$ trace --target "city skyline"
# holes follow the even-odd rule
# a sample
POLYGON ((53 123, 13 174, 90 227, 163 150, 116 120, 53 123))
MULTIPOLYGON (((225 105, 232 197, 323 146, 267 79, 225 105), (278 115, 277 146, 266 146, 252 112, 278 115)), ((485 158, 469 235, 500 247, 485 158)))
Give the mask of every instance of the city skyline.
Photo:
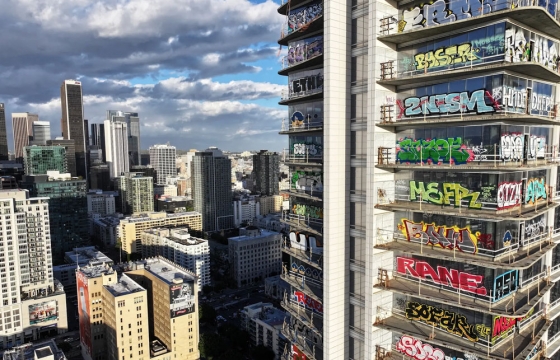
MULTIPOLYGON (((93 123, 102 123, 108 108, 141 113, 141 145, 146 149, 152 144, 169 142, 180 149, 201 148, 216 146, 233 151, 242 150, 243 140, 251 138, 255 148, 282 150, 283 140, 276 135, 286 114, 277 104, 285 85, 277 74, 280 64, 276 40, 280 35, 282 20, 275 14, 279 2, 235 0, 226 2, 212 1, 206 5, 195 1, 180 3, 163 1, 156 12, 143 13, 141 0, 128 3, 122 8, 108 4, 106 9, 92 2, 69 3, 54 7, 47 3, 20 4, 4 14, 1 26, 10 37, 1 37, 4 51, 0 55, 0 67, 3 71, 0 102, 4 102, 7 114, 22 112, 38 113, 42 120, 50 121, 52 137, 60 136, 60 84, 68 78, 82 82, 84 99, 84 118, 93 123), (228 29, 221 27, 227 16, 228 29), (21 42, 31 46, 20 47, 21 42), (213 139, 222 139, 219 144, 213 139)), ((13 150, 13 141, 9 138, 9 148, 13 150)), ((8 135, 13 132, 8 121, 8 135)))

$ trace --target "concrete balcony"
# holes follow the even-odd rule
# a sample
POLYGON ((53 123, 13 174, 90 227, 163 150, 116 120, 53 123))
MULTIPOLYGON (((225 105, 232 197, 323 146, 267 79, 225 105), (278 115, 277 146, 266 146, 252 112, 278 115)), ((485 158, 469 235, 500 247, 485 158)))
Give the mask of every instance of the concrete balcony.
POLYGON ((494 123, 498 122, 515 125, 528 125, 532 124, 539 125, 556 125, 560 124, 560 119, 556 116, 543 116, 522 114, 507 112, 495 112, 490 115, 472 114, 441 116, 431 116, 424 118, 420 118, 392 121, 384 121, 380 120, 376 122, 376 126, 382 127, 395 132, 400 132, 405 130, 419 128, 431 128, 445 126, 451 126, 480 125, 488 123, 494 123))
MULTIPOLYGON (((554 38, 560 38, 560 25, 557 19, 548 13, 546 7, 534 6, 525 6, 520 4, 516 4, 513 0, 506 0, 505 9, 439 25, 426 27, 398 32, 398 19, 388 26, 386 22, 381 22, 379 34, 377 39, 388 43, 401 44, 418 41, 437 36, 441 34, 450 33, 461 30, 467 27, 478 25, 496 20, 509 18, 517 21, 554 38), (389 30, 389 34, 385 35, 389 30)), ((526 2, 532 5, 533 2, 526 2)))
POLYGON ((477 266, 510 270, 513 269, 522 270, 532 265, 539 260, 548 252, 558 245, 554 242, 555 236, 544 236, 538 235, 530 239, 538 239, 540 240, 529 243, 529 239, 526 239, 527 245, 521 248, 519 243, 513 243, 513 238, 510 246, 495 250, 479 247, 475 253, 470 253, 459 250, 453 243, 453 249, 445 248, 431 244, 426 244, 426 239, 412 238, 408 239, 400 232, 378 229, 377 232, 375 248, 385 250, 406 254, 446 260, 449 261, 458 261, 477 266))
POLYGON ((439 303, 494 315, 498 316, 515 318, 524 317, 530 314, 531 310, 540 302, 547 291, 551 289, 554 284, 546 277, 548 273, 544 272, 528 280, 512 293, 496 301, 493 297, 492 290, 486 295, 480 295, 467 292, 463 290, 455 289, 441 286, 429 281, 411 278, 403 276, 390 276, 386 282, 374 285, 374 287, 418 298, 430 299, 439 303))
POLYGON ((317 269, 323 271, 323 258, 322 254, 315 254, 309 251, 305 251, 289 247, 285 243, 282 246, 282 252, 291 256, 292 257, 297 259, 312 266, 317 269))
POLYGON ((403 88, 409 88, 420 85, 424 85, 461 78, 467 75, 471 77, 495 71, 511 71, 534 78, 537 78, 549 81, 560 82, 560 73, 552 70, 536 62, 520 62, 500 61, 492 64, 479 64, 471 66, 466 66, 449 70, 433 71, 425 73, 421 71, 408 75, 402 75, 391 78, 377 80, 377 84, 397 86, 397 92, 403 88))
MULTIPOLYGON (((277 42, 281 45, 287 46, 289 41, 295 40, 299 38, 309 36, 322 31, 323 29, 323 15, 321 14, 313 19, 311 22, 305 25, 299 29, 288 34, 287 35, 283 34, 281 38, 277 42)), ((290 8, 295 9, 294 5, 291 5, 290 8)))
POLYGON ((282 280, 289 284, 293 289, 297 289, 321 303, 322 303, 323 293, 323 284, 320 282, 312 279, 312 278, 289 272, 287 274, 283 272, 280 276, 282 280))
POLYGON ((550 358, 556 354, 560 348, 560 332, 558 332, 552 337, 551 337, 547 340, 547 344, 545 352, 547 358, 550 358))
POLYGON ((315 100, 319 100, 323 98, 323 89, 321 88, 309 89, 311 90, 302 91, 296 94, 291 94, 293 95, 283 93, 279 102, 280 105, 288 105, 299 102, 306 102, 315 100))
POLYGON ((288 135, 292 134, 295 135, 303 133, 316 132, 323 131, 323 119, 314 121, 313 119, 306 119, 298 121, 291 121, 283 118, 281 130, 278 134, 288 135))
POLYGON ((282 69, 277 73, 280 75, 287 76, 290 72, 302 70, 321 65, 322 67, 324 56, 322 54, 309 59, 299 62, 295 64, 290 64, 285 56, 282 60, 282 69))
MULTIPOLYGON (((433 158, 434 152, 422 152, 422 146, 414 146, 409 149, 405 150, 398 147, 393 148, 379 147, 377 155, 374 159, 377 163, 376 167, 381 169, 404 170, 426 170, 437 171, 441 170, 450 171, 456 170, 461 171, 470 170, 481 171, 485 170, 490 171, 494 171, 513 170, 517 171, 542 169, 560 165, 560 156, 555 146, 545 150, 545 152, 542 157, 531 159, 522 159, 518 161, 506 161, 501 154, 501 150, 500 145, 494 144, 493 148, 490 146, 482 149, 478 148, 473 148, 468 145, 462 150, 472 155, 465 163, 457 164, 452 158, 448 161, 443 158, 433 158)), ((435 148, 435 153, 439 150, 435 148)), ((555 194, 554 197, 560 197, 555 194)))
POLYGON ((323 201, 322 196, 322 192, 317 191, 313 192, 300 190, 290 189, 292 190, 280 190, 280 192, 287 194, 294 197, 301 198, 309 200, 321 202, 323 201))
POLYGON ((304 325, 309 329, 316 333, 318 336, 322 338, 323 324, 323 319, 321 315, 312 312, 307 309, 303 306, 293 301, 284 299, 281 304, 284 309, 289 312, 291 316, 297 319, 304 325))
POLYGON ((322 237, 322 231, 323 223, 322 219, 315 219, 308 216, 301 215, 283 212, 280 221, 281 222, 288 225, 292 228, 302 230, 322 237))
POLYGON ((517 326, 519 330, 515 332, 515 326, 499 339, 492 341, 488 339, 481 339, 477 342, 473 342, 451 333, 446 330, 417 321, 412 321, 405 318, 404 311, 393 308, 392 313, 378 308, 378 315, 374 326, 399 334, 412 336, 418 339, 440 346, 461 352, 467 352, 472 353, 483 359, 501 360, 506 359, 524 359, 531 354, 535 345, 548 330, 552 322, 546 319, 541 310, 530 317, 519 322, 517 326))

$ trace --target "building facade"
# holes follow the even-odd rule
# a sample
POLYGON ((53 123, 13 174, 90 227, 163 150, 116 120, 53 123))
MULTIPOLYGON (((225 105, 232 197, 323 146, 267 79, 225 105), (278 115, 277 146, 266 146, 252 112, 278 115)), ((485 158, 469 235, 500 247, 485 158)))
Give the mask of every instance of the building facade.
POLYGON ((86 156, 88 141, 86 138, 84 123, 84 118, 83 99, 81 82, 73 80, 65 80, 61 86, 61 106, 62 110, 61 127, 63 139, 68 140, 74 140, 76 164, 76 175, 85 179, 87 178, 87 171, 86 156))
POLYGON ((142 257, 147 258, 157 256, 161 256, 180 266, 185 268, 197 275, 198 288, 202 290, 203 286, 211 284, 210 269, 210 248, 207 240, 194 237, 190 235, 187 227, 179 228, 156 228, 145 230, 141 235, 142 257))
POLYGON ((39 120, 39 116, 36 114, 27 113, 12 113, 12 126, 14 145, 14 153, 17 161, 22 163, 24 154, 24 147, 29 146, 31 141, 33 138, 33 123, 39 120))
POLYGON ((560 347, 556 274, 558 258, 556 249, 558 172, 557 61, 560 31, 557 1, 529 2, 508 1, 468 3, 452 0, 429 3, 417 1, 336 1, 285 2, 279 9, 287 24, 279 42, 289 48, 279 73, 288 77, 289 86, 280 103, 288 106, 289 120, 280 133, 288 135, 289 147, 284 160, 290 168, 290 210, 283 220, 291 227, 284 251, 285 270, 281 277, 291 287, 282 304, 291 313, 305 307, 305 332, 292 325, 285 332, 292 343, 291 354, 314 359, 381 359, 387 356, 420 360, 427 349, 437 358, 525 359, 556 358, 560 347))
POLYGON ((260 196, 258 199, 260 210, 260 214, 263 215, 281 213, 284 200, 282 195, 274 195, 272 196, 260 196))
POLYGON ((157 174, 156 184, 166 184, 167 177, 177 177, 176 158, 176 149, 174 146, 166 145, 154 145, 149 148, 150 161, 150 165, 154 168, 157 174))
POLYGON ((8 160, 9 158, 8 148, 6 120, 4 103, 0 103, 0 160, 8 160))
POLYGON ((229 260, 231 268, 231 275, 237 283, 238 287, 259 282, 263 280, 267 277, 276 275, 280 273, 282 260, 281 245, 282 237, 280 233, 260 229, 254 226, 240 229, 240 236, 228 238, 228 244, 229 260))
POLYGON ((162 212, 153 212, 151 213, 145 213, 126 218, 121 220, 118 235, 121 242, 122 250, 128 254, 142 252, 141 243, 141 235, 143 231, 153 228, 166 227, 188 226, 190 230, 202 231, 202 218, 200 213, 194 212, 178 213, 170 214, 162 212))
POLYGON ((274 351, 276 358, 280 359, 283 354, 288 343, 281 330, 287 320, 289 322, 289 314, 276 308, 270 303, 264 303, 260 302, 244 307, 241 311, 241 325, 250 335, 252 343, 256 346, 262 345, 267 347, 274 351))
POLYGON ((258 197, 250 199, 238 200, 233 201, 234 217, 234 225, 237 227, 241 226, 242 223, 249 224, 258 216, 261 215, 260 210, 260 202, 258 197))
POLYGON ((2 316, 2 331, 0 335, 0 349, 10 348, 27 342, 67 331, 66 302, 64 290, 61 284, 53 278, 52 265, 51 232, 49 220, 49 199, 44 197, 29 197, 25 190, 0 190, 0 222, 2 231, 0 235, 1 254, 5 256, 0 263, 2 291, 0 295, 0 312, 2 316))
POLYGON ((261 150, 257 154, 253 155, 254 190, 262 195, 279 195, 279 157, 277 153, 265 150, 261 150))
POLYGON ((130 167, 128 141, 128 126, 122 113, 118 112, 110 115, 108 111, 108 120, 105 120, 104 125, 105 147, 103 150, 105 161, 108 164, 111 178, 123 175, 122 174, 130 171, 130 167))
POLYGON ((91 144, 92 146, 96 146, 97 148, 102 150, 102 162, 106 161, 104 152, 105 148, 105 136, 104 123, 100 124, 92 124, 90 125, 91 129, 90 133, 91 139, 91 144))
POLYGON ((46 145, 46 141, 51 140, 50 122, 46 121, 34 121, 32 124, 32 140, 31 145, 46 145))
POLYGON ((61 146, 35 146, 26 146, 23 150, 23 157, 24 171, 26 175, 46 175, 48 171, 57 171, 61 173, 67 173, 67 161, 65 148, 61 146))
POLYGON ((98 214, 102 216, 115 214, 116 210, 115 203, 115 198, 118 197, 118 192, 108 191, 110 192, 105 192, 97 190, 90 190, 87 194, 87 202, 88 214, 98 214))
POLYGON ((203 227, 204 231, 213 231, 224 229, 233 228, 234 224, 232 200, 231 180, 230 176, 231 172, 231 160, 224 156, 221 150, 214 148, 210 148, 203 152, 197 152, 194 157, 191 168, 192 194, 193 202, 195 211, 201 213, 203 217, 203 227))
POLYGON ((57 139, 47 140, 47 146, 61 146, 65 148, 66 156, 67 172, 71 174, 71 176, 77 177, 76 157, 75 150, 75 143, 73 139, 67 140, 59 138, 55 138, 57 139))
POLYGON ((45 175, 33 175, 25 176, 21 186, 29 191, 32 197, 45 197, 49 198, 48 206, 50 214, 49 218, 53 260, 56 265, 63 263, 65 252, 70 251, 74 248, 87 245, 89 237, 89 232, 87 206, 87 188, 86 181, 71 177, 70 174, 61 174, 56 171, 50 171, 45 175))

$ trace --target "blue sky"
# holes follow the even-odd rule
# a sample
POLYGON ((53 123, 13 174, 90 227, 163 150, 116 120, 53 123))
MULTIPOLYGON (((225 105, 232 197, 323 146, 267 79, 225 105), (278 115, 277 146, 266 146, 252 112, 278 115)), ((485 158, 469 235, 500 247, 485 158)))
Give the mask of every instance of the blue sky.
POLYGON ((139 112, 141 119, 141 146, 146 148, 153 144, 169 142, 181 149, 203 149, 211 145, 234 151, 263 149, 280 150, 287 145, 287 138, 277 134, 283 118, 288 117, 288 109, 277 104, 283 89, 287 88, 287 79, 276 74, 280 67, 277 41, 284 18, 276 12, 279 3, 270 1, 225 0, 68 0, 0 0, 3 9, 0 19, 0 101, 5 103, 11 149, 11 112, 37 112, 41 120, 50 121, 53 136, 60 136, 60 85, 64 79, 80 79, 83 85, 85 116, 92 123, 103 121, 107 109, 139 112))

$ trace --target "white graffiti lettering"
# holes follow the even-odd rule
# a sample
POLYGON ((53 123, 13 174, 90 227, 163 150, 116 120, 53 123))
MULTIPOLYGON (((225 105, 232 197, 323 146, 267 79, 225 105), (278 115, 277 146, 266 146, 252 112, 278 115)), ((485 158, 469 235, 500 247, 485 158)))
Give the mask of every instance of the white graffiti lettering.
POLYGON ((504 134, 501 136, 500 147, 500 156, 502 161, 519 161, 523 159, 524 142, 524 138, 522 134, 516 133, 510 134, 504 134))
POLYGON ((505 182, 499 184, 497 196, 498 210, 506 209, 520 204, 521 202, 522 182, 505 182))
POLYGON ((531 105, 531 109, 535 111, 543 112, 547 112, 551 110, 552 104, 552 100, 551 96, 543 95, 535 93, 533 93, 532 96, 531 105))
POLYGON ((540 235, 540 234, 545 232, 545 228, 546 226, 544 218, 542 218, 538 220, 534 220, 530 222, 525 224, 525 237, 528 238, 540 235))
POLYGON ((396 350, 402 353, 417 360, 445 360, 445 354, 441 349, 437 348, 433 348, 430 344, 422 343, 422 341, 409 336, 403 335, 399 340, 396 345, 396 350))
POLYGON ((321 156, 322 154, 322 148, 320 145, 312 144, 297 143, 293 144, 293 154, 297 156, 306 156, 304 155, 313 156, 321 156))
POLYGON ((524 62, 529 60, 530 50, 529 45, 523 32, 524 30, 520 28, 514 27, 510 27, 508 30, 507 28, 505 33, 506 43, 506 60, 513 62, 524 62))
POLYGON ((546 139, 545 137, 541 137, 533 136, 533 135, 529 137, 529 142, 528 153, 527 155, 528 159, 533 159, 544 158, 545 156, 546 139))
POLYGON ((504 86, 504 97, 502 105, 505 106, 505 111, 515 111, 523 113, 527 107, 527 89, 518 89, 507 86, 504 86))

